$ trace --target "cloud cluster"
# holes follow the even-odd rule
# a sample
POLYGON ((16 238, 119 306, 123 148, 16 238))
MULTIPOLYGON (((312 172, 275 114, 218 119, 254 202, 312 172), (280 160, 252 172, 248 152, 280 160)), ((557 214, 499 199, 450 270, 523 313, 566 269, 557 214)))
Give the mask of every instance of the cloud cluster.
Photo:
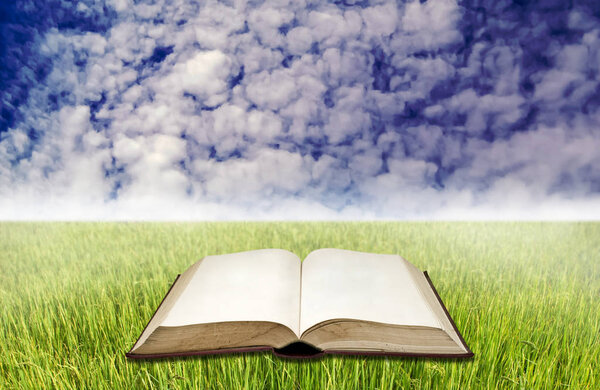
POLYGON ((57 0, 36 16, 32 2, 9 6, 2 29, 8 34, 0 55, 13 58, 4 65, 9 78, 2 78, 0 137, 0 218, 117 219, 374 218, 600 218, 600 7, 593 2, 529 2, 432 0, 399 2, 383 0, 321 2, 309 1, 139 1, 125 0, 65 2, 57 0))

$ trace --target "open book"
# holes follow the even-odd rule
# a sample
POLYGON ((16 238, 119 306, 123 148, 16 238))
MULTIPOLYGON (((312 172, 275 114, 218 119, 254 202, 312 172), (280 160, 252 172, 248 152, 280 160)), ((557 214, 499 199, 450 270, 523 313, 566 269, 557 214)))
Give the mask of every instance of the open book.
POLYGON ((136 343, 126 355, 130 358, 145 358, 269 350, 284 356, 309 357, 324 353, 349 354, 375 354, 441 357, 469 357, 473 355, 460 334, 427 275, 398 255, 373 254, 337 249, 322 249, 311 252, 303 262, 294 253, 278 249, 258 250, 203 258, 178 277, 136 343))

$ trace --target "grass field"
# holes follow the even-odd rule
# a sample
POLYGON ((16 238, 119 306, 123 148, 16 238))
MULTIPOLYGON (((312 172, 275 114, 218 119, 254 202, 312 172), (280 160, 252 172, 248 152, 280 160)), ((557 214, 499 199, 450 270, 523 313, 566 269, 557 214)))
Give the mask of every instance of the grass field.
POLYGON ((600 388, 600 223, 208 223, 186 224, 168 223, 142 224, 112 223, 0 223, 0 388, 118 389, 123 388, 236 388, 341 389, 450 388, 600 388), (129 361, 123 355, 132 345, 177 275, 202 256, 262 248, 285 248, 303 257, 320 247, 335 247, 379 253, 398 253, 428 273, 476 357, 463 361, 405 358, 330 357, 301 361, 281 359, 268 353, 147 361, 129 361))

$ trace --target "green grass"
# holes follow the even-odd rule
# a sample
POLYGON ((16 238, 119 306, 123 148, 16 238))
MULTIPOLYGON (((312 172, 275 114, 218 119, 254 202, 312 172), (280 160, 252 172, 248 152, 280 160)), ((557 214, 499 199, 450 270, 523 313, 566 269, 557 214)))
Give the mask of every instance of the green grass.
POLYGON ((600 223, 385 223, 199 223, 195 224, 57 223, 0 223, 0 388, 59 388, 76 389, 99 388, 294 388, 377 389, 414 388, 600 388, 600 223), (125 356, 177 275, 202 256, 262 248, 285 248, 303 257, 320 247, 336 247, 371 252, 398 253, 429 274, 475 356, 469 360, 397 358, 335 357, 301 361, 281 359, 267 353, 200 357, 152 361, 129 361, 125 356))

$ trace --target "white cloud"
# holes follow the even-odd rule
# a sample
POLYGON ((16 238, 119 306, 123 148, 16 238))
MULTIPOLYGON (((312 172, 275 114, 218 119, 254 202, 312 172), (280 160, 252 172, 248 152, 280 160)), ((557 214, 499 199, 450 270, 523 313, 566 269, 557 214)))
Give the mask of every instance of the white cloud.
POLYGON ((396 5, 392 2, 377 6, 364 9, 362 15, 366 26, 366 30, 370 35, 379 36, 389 36, 395 31, 398 26, 398 15, 396 5))
POLYGON ((417 0, 407 3, 406 8, 401 20, 401 26, 408 36, 399 39, 408 39, 408 45, 431 50, 437 49, 457 41, 461 39, 461 35, 456 28, 456 24, 460 16, 460 9, 456 1, 452 0, 430 0, 424 3, 417 0))
POLYGON ((311 10, 305 17, 306 28, 309 28, 314 39, 323 49, 332 48, 339 48, 342 42, 349 43, 357 42, 359 35, 363 31, 363 21, 359 12, 352 9, 343 12, 336 7, 323 6, 322 10, 311 10))
POLYGON ((263 45, 274 48, 284 44, 284 37, 279 31, 279 27, 291 21, 294 16, 293 12, 286 9, 284 4, 280 9, 270 7, 266 2, 263 6, 251 11, 248 16, 248 22, 250 26, 260 40, 263 45))
POLYGON ((289 31, 287 35, 288 48, 290 52, 295 55, 301 55, 306 52, 310 49, 313 43, 314 39, 311 30, 307 27, 300 26, 302 27, 296 27, 289 31))
POLYGON ((253 75, 249 76, 249 80, 246 89, 246 94, 250 102, 254 103, 260 108, 267 108, 273 110, 277 110, 282 108, 289 104, 297 95, 297 88, 295 80, 288 70, 278 69, 270 73, 266 71, 253 75))
POLYGON ((177 63, 173 68, 170 74, 157 80, 154 89, 158 95, 167 97, 184 93, 188 93, 196 96, 207 106, 214 106, 224 102, 227 94, 227 84, 226 80, 230 72, 231 61, 225 54, 217 50, 202 51, 186 61, 177 63))
POLYGON ((310 178, 310 172, 305 165, 303 159, 298 155, 281 150, 263 149, 253 159, 232 159, 219 163, 208 161, 196 161, 195 169, 202 174, 205 180, 202 186, 206 194, 210 197, 232 200, 248 204, 271 197, 281 190, 284 194, 295 193, 306 187, 310 178))
POLYGON ((325 81, 332 87, 346 86, 354 82, 363 83, 370 79, 368 72, 369 58, 364 52, 357 52, 349 50, 341 50, 337 48, 330 48, 325 50, 322 56, 318 61, 318 64, 323 66, 323 73, 325 81))
POLYGON ((133 5, 131 0, 110 0, 109 3, 113 5, 114 9, 118 12, 121 12, 126 10, 132 6, 133 5))
POLYGON ((392 81, 391 88, 394 89, 398 85, 404 83, 410 84, 410 88, 400 94, 404 99, 423 99, 427 97, 435 85, 439 82, 450 78, 454 76, 455 70, 452 66, 440 58, 430 59, 420 59, 412 57, 406 58, 396 57, 393 63, 396 67, 402 70, 404 74, 401 76, 396 76, 392 81))
MULTIPOLYGON (((111 0, 108 4, 118 15, 103 33, 50 28, 34 47, 50 65, 47 77, 37 82, 34 68, 23 68, 23 80, 31 85, 14 125, 0 136, 0 219, 158 219, 333 218, 600 218, 599 125, 597 95, 600 64, 600 23, 576 7, 563 15, 573 33, 567 44, 550 34, 545 23, 515 27, 490 11, 484 23, 477 10, 463 8, 456 0, 437 0, 401 2, 378 0, 368 4, 270 1, 259 4, 245 1, 196 3, 182 0, 143 2, 111 0)), ((90 19, 102 6, 80 2, 72 7, 90 19)))

